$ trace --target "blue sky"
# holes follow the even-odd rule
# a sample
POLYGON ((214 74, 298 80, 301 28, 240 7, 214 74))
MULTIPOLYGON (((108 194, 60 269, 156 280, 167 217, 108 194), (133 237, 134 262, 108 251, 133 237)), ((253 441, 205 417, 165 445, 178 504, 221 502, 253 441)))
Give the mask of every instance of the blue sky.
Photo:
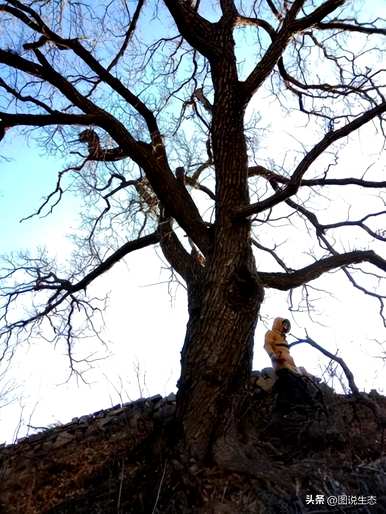
POLYGON ((71 225, 75 220, 77 202, 71 194, 64 195, 63 201, 55 211, 53 215, 45 218, 37 217, 21 222, 20 220, 37 211, 43 200, 55 187, 58 172, 65 163, 56 157, 44 155, 44 149, 38 147, 32 140, 27 145, 26 138, 18 134, 17 128, 8 131, 2 143, 0 151, 1 158, 0 163, 0 225, 1 235, 0 248, 2 253, 21 250, 33 249, 41 245, 48 245, 54 248, 58 239, 71 229, 71 225))

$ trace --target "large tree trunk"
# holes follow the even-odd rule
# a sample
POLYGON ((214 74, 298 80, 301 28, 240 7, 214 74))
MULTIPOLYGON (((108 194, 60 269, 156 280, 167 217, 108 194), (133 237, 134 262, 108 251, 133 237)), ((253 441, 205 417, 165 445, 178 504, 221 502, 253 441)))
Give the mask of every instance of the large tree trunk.
POLYGON ((185 440, 189 449, 200 459, 205 456, 213 440, 224 431, 224 418, 231 416, 232 407, 237 403, 251 370, 254 334, 259 309, 263 296, 263 290, 259 283, 250 243, 250 225, 248 221, 236 222, 233 215, 236 208, 249 202, 248 187, 248 161, 243 122, 244 108, 234 56, 234 43, 231 33, 225 31, 226 37, 217 43, 223 50, 223 59, 211 63, 215 95, 211 133, 216 179, 216 215, 213 246, 202 273, 188 284, 190 318, 188 324, 181 362, 182 367, 177 400, 177 418, 181 421, 185 440))
POLYGON ((244 262, 230 274, 226 268, 219 268, 208 271, 203 282, 189 286, 189 310, 190 316, 181 361, 181 375, 177 399, 177 419, 181 421, 184 439, 189 449, 195 457, 201 460, 205 457, 214 439, 223 434, 230 416, 235 415, 235 408, 239 403, 245 385, 249 378, 251 369, 255 326, 263 293, 257 282, 256 275, 250 271, 251 257, 244 257, 244 262))

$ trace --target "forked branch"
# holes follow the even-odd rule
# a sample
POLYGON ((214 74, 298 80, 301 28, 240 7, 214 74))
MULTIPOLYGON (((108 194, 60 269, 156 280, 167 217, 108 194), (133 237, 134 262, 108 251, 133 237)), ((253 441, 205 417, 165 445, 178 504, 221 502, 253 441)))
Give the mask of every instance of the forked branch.
POLYGON ((289 181, 284 188, 279 190, 269 197, 261 201, 237 209, 234 216, 239 219, 244 218, 271 208, 296 194, 300 187, 304 176, 307 171, 320 155, 328 149, 331 145, 355 131, 370 121, 380 116, 386 112, 386 100, 375 107, 363 113, 352 121, 340 128, 329 132, 304 156, 294 171, 289 181))

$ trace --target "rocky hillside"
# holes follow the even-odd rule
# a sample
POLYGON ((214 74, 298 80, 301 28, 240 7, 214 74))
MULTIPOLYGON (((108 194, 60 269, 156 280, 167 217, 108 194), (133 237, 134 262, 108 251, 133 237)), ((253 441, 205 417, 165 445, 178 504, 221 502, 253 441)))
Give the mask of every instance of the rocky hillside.
POLYGON ((44 431, 0 449, 0 514, 194 514, 254 514, 343 512, 362 513, 386 513, 386 437, 376 412, 386 415, 386 398, 376 395, 365 397, 363 402, 348 396, 340 396, 322 387, 317 402, 303 409, 293 409, 285 414, 274 411, 275 395, 271 389, 253 385, 238 405, 236 418, 229 423, 229 433, 217 443, 216 461, 200 466, 175 445, 175 430, 173 419, 175 400, 174 395, 164 398, 156 396, 73 419, 71 423, 44 431))

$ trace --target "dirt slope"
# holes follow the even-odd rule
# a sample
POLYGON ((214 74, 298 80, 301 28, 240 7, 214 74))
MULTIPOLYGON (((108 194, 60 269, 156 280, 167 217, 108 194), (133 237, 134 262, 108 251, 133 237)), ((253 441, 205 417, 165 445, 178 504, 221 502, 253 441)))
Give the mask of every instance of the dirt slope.
MULTIPOLYGON (((173 395, 163 399, 159 396, 123 405, 76 419, 70 423, 41 432, 10 446, 0 448, 0 514, 170 514, 174 513, 253 514, 327 512, 386 513, 386 437, 369 406, 346 396, 336 395, 326 389, 317 403, 304 409, 295 409, 285 414, 273 412, 274 396, 272 392, 253 389, 241 400, 237 410, 237 419, 231 420, 229 432, 215 447, 216 461, 200 466, 174 445, 175 431, 173 420, 175 400, 173 395), (325 502, 332 497, 341 505, 329 506, 325 502)), ((386 416, 386 397, 375 396, 371 399, 386 416)))

